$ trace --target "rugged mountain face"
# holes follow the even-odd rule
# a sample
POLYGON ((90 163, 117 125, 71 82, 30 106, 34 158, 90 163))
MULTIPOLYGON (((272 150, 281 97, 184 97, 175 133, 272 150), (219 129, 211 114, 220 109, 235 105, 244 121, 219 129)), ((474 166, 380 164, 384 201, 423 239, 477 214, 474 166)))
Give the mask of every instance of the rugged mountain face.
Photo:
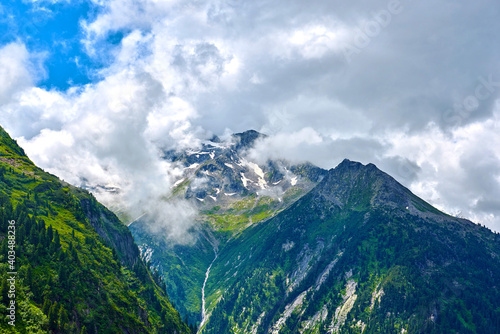
POLYGON ((181 319, 166 296, 164 284, 157 273, 151 273, 139 257, 139 251, 129 231, 114 214, 98 203, 92 195, 85 191, 72 186, 37 168, 26 156, 21 149, 0 126, 0 276, 1 312, 0 333, 191 333, 190 329, 181 319), (10 302, 15 299, 16 307, 15 327, 7 323, 13 319, 5 317, 10 302), (15 298, 10 296, 11 289, 6 280, 13 275, 8 272, 17 272, 16 279, 15 298), (15 251, 15 256, 8 258, 8 251, 15 251), (15 235, 15 248, 10 242, 15 235))
POLYGON ((132 235, 125 225, 120 222, 113 213, 100 204, 92 197, 88 198, 84 197, 80 198, 79 203, 84 214, 88 219, 91 225, 98 234, 104 241, 107 246, 116 250, 118 256, 123 263, 125 265, 131 268, 140 261, 139 250, 133 239, 132 235))
POLYGON ((147 217, 139 220, 129 226, 145 257, 164 277, 169 295, 181 313, 187 315, 190 322, 200 322, 203 307, 202 290, 208 268, 219 250, 228 240, 237 236, 248 227, 272 216, 281 211, 310 190, 325 176, 328 172, 310 164, 293 165, 283 161, 271 161, 264 165, 259 165, 245 159, 245 153, 261 135, 255 131, 248 131, 244 133, 235 134, 230 142, 223 142, 216 137, 204 143, 200 150, 184 152, 165 152, 165 159, 176 163, 184 168, 184 175, 177 181, 172 190, 172 201, 181 198, 190 201, 200 209, 199 221, 193 234, 195 238, 194 244, 185 245, 171 244, 161 235, 154 234, 149 231, 147 217))
POLYGON ((214 263, 207 286, 207 294, 213 298, 212 313, 203 329, 202 333, 235 332, 274 333, 288 333, 385 332, 462 332, 494 333, 500 329, 498 302, 500 298, 500 236, 468 221, 445 215, 423 201, 373 165, 366 166, 346 160, 333 170, 311 191, 275 217, 245 230, 239 238, 230 241, 214 263))
POLYGON ((200 333, 426 333, 430 332, 493 333, 500 331, 500 285, 500 236, 476 224, 444 214, 419 198, 373 165, 364 165, 346 160, 334 169, 326 171, 310 165, 292 166, 283 160, 257 166, 243 159, 245 149, 260 135, 250 132, 235 136, 235 144, 226 145, 216 140, 206 143, 202 151, 165 155, 168 159, 184 164, 187 172, 174 189, 174 195, 190 199, 200 206, 197 240, 193 245, 168 245, 149 233, 140 221, 130 227, 141 248, 153 265, 159 268, 167 283, 167 289, 181 310, 192 319, 201 319, 200 314, 205 310, 200 333))
POLYGON ((216 137, 209 141, 205 142, 200 151, 176 152, 165 152, 165 158, 170 161, 175 162, 184 167, 184 177, 178 180, 173 189, 174 195, 180 195, 188 199, 195 199, 206 207, 211 207, 215 203, 233 203, 236 199, 240 199, 253 194, 263 196, 273 196, 277 198, 288 190, 294 187, 301 190, 308 190, 325 175, 326 171, 309 164, 297 165, 292 165, 284 161, 270 161, 265 165, 261 166, 245 159, 245 153, 261 135, 255 131, 246 131, 248 132, 233 135, 233 142, 222 142, 216 137))

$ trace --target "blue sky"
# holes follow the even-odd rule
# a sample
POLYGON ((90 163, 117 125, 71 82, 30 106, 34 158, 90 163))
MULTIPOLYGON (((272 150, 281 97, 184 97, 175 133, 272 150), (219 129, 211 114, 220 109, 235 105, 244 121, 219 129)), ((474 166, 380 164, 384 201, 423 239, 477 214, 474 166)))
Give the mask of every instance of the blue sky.
POLYGON ((140 208, 140 198, 164 198, 164 190, 177 181, 178 171, 166 167, 158 154, 161 150, 195 148, 204 138, 255 129, 269 135, 253 154, 254 159, 285 158, 294 161, 309 161, 329 170, 345 158, 376 165, 435 206, 451 214, 461 215, 500 231, 500 39, 500 3, 496 0, 416 0, 317 0, 305 1, 251 0, 139 0, 41 1, 3 1, 0 10, 0 124, 19 141, 32 160, 43 168, 75 184, 106 185, 121 188, 120 199, 105 193, 95 195, 102 201, 140 208))
MULTIPOLYGON (((30 53, 39 54, 43 59, 43 66, 46 73, 38 78, 37 84, 43 88, 64 90, 75 85, 83 85, 98 79, 97 70, 106 64, 106 55, 102 54, 98 57, 90 57, 86 52, 82 41, 84 37, 80 22, 93 20, 99 12, 99 7, 91 2, 83 0, 71 1, 20 1, 7 0, 2 2, 0 26, 0 45, 20 41, 25 44, 30 53)), ((120 42, 115 39, 114 43, 120 42)))

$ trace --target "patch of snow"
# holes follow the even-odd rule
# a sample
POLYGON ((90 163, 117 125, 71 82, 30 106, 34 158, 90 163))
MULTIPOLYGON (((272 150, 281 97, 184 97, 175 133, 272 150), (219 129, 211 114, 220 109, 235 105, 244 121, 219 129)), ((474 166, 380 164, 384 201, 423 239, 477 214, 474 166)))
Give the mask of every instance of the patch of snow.
POLYGON ((212 160, 213 160, 215 156, 215 152, 212 151, 212 153, 211 151, 209 155, 212 160))
POLYGON ((261 188, 262 189, 266 189, 267 185, 267 181, 266 183, 265 179, 261 178, 259 178, 257 183, 261 188))
POLYGON ((202 142, 204 145, 211 146, 215 148, 227 149, 231 145, 227 145, 229 144, 222 142, 224 143, 218 143, 211 141, 207 140, 209 141, 204 141, 202 142))
POLYGON ((224 195, 229 196, 233 196, 237 193, 224 193, 224 195))
POLYGON ((255 174, 261 178, 264 178, 264 173, 260 167, 256 164, 252 162, 247 162, 247 165, 253 170, 255 174))
POLYGON ((187 179, 185 178, 183 178, 177 181, 170 187, 171 189, 175 188, 187 179))
POLYGON ((205 200, 203 199, 201 199, 196 197, 196 199, 202 202, 205 200))
POLYGON ((274 185, 275 185, 279 184, 282 180, 275 182, 271 183, 274 185))
POLYGON ((257 182, 253 181, 262 189, 266 189, 267 185, 267 181, 265 180, 264 171, 255 163, 244 160, 243 163, 250 167, 254 173, 254 174, 258 176, 258 180, 257 182))
POLYGON ((240 175, 241 175, 241 179, 245 188, 247 188, 248 183, 249 181, 252 182, 251 180, 246 178, 243 172, 241 172, 240 175))
POLYGON ((187 169, 193 169, 197 168, 200 164, 198 163, 194 163, 189 166, 185 168, 187 169))
POLYGON ((250 168, 253 172, 254 174, 258 176, 258 181, 251 181, 257 184, 261 189, 266 189, 267 185, 267 181, 265 181, 265 175, 262 169, 256 164, 252 162, 249 162, 244 159, 243 159, 236 165, 242 166, 246 166, 250 168))
POLYGON ((209 195, 208 197, 212 198, 214 201, 217 201, 217 198, 213 196, 209 195))
POLYGON ((291 182, 290 180, 292 186, 295 186, 297 183, 297 176, 295 176, 291 178, 291 182))
POLYGON ((234 169, 234 166, 233 165, 228 163, 224 163, 224 165, 232 169, 234 169))

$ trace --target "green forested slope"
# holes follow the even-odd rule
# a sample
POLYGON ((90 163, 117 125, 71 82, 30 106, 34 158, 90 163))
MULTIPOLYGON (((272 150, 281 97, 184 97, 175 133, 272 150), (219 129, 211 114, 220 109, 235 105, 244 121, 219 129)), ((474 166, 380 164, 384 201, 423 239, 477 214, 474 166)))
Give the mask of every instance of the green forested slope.
POLYGON ((177 311, 173 309, 165 293, 165 286, 157 273, 152 274, 140 259, 138 250, 128 229, 109 211, 95 200, 91 194, 65 183, 36 167, 26 156, 21 148, 0 127, 0 315, 0 333, 191 333, 190 329, 181 319, 177 311), (9 229, 12 243, 14 229, 8 226, 15 226, 15 262, 8 263, 9 229), (15 300, 16 310, 15 326, 8 325, 7 308, 11 300, 15 300), (17 272, 15 298, 10 298, 8 280, 12 271, 17 272))
POLYGON ((481 226, 443 214, 420 199, 374 166, 344 161, 310 192, 290 207, 273 218, 251 227, 220 249, 219 256, 213 265, 207 285, 210 316, 201 333, 500 333, 500 236, 481 226))

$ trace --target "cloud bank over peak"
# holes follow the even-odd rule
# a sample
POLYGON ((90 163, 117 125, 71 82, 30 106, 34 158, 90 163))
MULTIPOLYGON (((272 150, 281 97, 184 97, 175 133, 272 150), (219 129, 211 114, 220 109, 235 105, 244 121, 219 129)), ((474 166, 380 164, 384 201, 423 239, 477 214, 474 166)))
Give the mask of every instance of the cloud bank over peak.
POLYGON ((427 0, 416 2, 400 0, 376 1, 355 0, 347 3, 318 1, 281 3, 277 1, 112 1, 91 1, 97 12, 81 18, 79 38, 87 57, 106 64, 95 68, 90 83, 63 89, 36 87, 41 71, 39 53, 29 50, 22 39, 0 46, 0 79, 9 84, 0 88, 0 121, 21 143, 35 162, 71 182, 120 186, 123 201, 134 202, 126 196, 141 188, 159 199, 176 178, 179 170, 160 159, 162 150, 195 147, 212 135, 256 129, 269 135, 250 154, 257 161, 277 157, 300 161, 307 160, 329 169, 345 158, 376 164, 426 200, 451 213, 458 213, 500 231, 499 181, 500 157, 498 141, 500 73, 500 44, 495 37, 499 28, 500 5, 490 0, 482 0, 472 3, 447 0, 437 3, 427 0))

